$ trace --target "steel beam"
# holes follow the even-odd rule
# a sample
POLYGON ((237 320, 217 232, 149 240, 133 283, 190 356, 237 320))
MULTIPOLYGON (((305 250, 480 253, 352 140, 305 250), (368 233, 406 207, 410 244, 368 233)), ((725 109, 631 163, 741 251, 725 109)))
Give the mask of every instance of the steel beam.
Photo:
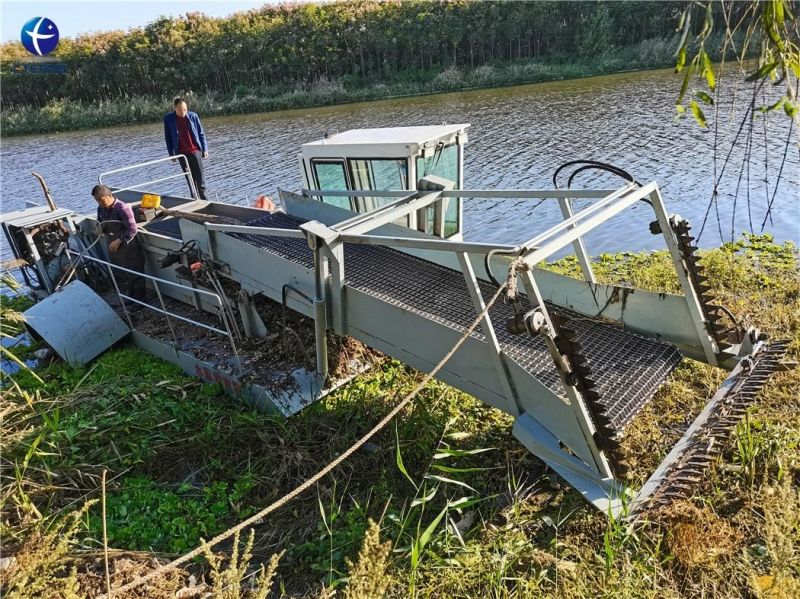
MULTIPOLYGON (((573 243, 573 248, 581 268, 585 280, 591 283, 596 283, 596 279, 593 272, 590 259, 582 237, 578 237, 573 243)), ((559 204, 563 217, 568 220, 574 216, 570 198, 559 198, 559 204)), ((571 225, 569 229, 574 228, 571 225)))
POLYGON ((516 392, 511 381, 497 337, 495 333, 494 327, 482 295, 469 257, 464 251, 457 254, 465 278, 465 282, 477 314, 484 313, 481 322, 481 328, 487 340, 486 347, 497 373, 503 393, 506 397, 508 406, 505 411, 514 416, 518 416, 521 412, 516 392))
MULTIPOLYGON (((545 340, 552 356, 570 405, 592 455, 593 465, 602 478, 613 478, 613 473, 607 458, 597 446, 594 437, 596 430, 586 405, 578 389, 567 381, 560 354, 548 336, 544 335, 545 340)), ((527 297, 531 305, 540 309, 546 321, 546 325, 551 332, 555 329, 530 268, 522 270, 521 275, 527 297)))
POLYGON ((543 261, 584 234, 605 222, 647 196, 656 188, 655 183, 651 183, 629 193, 630 186, 579 212, 573 217, 550 229, 543 234, 533 238, 521 245, 531 248, 535 248, 561 230, 568 229, 551 241, 536 249, 532 249, 524 258, 527 265, 533 266, 543 261), (580 224, 576 224, 583 219, 587 219, 580 224))
POLYGON ((718 365, 717 356, 719 349, 715 341, 706 328, 706 322, 698 294, 690 280, 673 230, 657 185, 653 184, 654 188, 650 194, 650 200, 669 252, 682 290, 685 296, 689 310, 708 364, 714 366, 718 365))
POLYGON ((410 196, 397 201, 365 214, 362 214, 337 224, 333 228, 342 233, 358 234, 370 231, 382 225, 390 223, 400 218, 414 214, 418 210, 428 206, 440 199, 440 190, 419 196, 417 191, 410 196))

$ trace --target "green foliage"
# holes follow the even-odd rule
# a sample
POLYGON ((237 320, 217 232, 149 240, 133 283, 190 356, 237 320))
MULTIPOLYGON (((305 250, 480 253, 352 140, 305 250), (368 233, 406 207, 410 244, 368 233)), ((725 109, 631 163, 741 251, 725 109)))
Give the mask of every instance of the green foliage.
MULTIPOLYGON (((758 92, 767 83, 785 86, 785 94, 777 101, 757 108, 763 113, 782 108, 791 119, 797 115, 799 106, 795 81, 800 77, 800 21, 797 17, 798 3, 794 0, 751 0, 743 2, 707 0, 703 2, 687 3, 681 15, 678 27, 681 35, 676 54, 675 72, 684 74, 675 106, 680 116, 685 113, 684 102, 692 80, 696 76, 712 94, 718 92, 717 79, 723 68, 712 65, 712 54, 721 46, 720 57, 733 56, 741 67, 744 81, 754 84, 752 107, 754 112, 758 92), (755 61, 745 62, 750 57, 755 57, 755 61)), ((704 128, 708 127, 705 114, 693 98, 689 103, 692 114, 699 125, 704 128)), ((701 90, 694 93, 708 104, 713 104, 710 95, 701 90)), ((749 118, 755 114, 748 110, 749 118)))
POLYGON ((434 3, 421 0, 380 3, 360 0, 346 2, 271 5, 218 20, 194 12, 175 18, 161 18, 143 28, 62 39, 54 55, 68 64, 67 75, 33 76, 8 73, 9 64, 23 57, 18 41, 2 45, 2 132, 9 135, 157 121, 171 108, 171 99, 179 93, 188 97, 192 108, 205 115, 267 111, 453 90, 490 85, 506 85, 601 74, 670 64, 670 49, 663 42, 672 35, 681 2, 514 2, 455 0, 434 3))
MULTIPOLYGON (((323 584, 347 594, 348 560, 356 555, 370 518, 382 527, 368 527, 376 549, 380 537, 393 541, 394 550, 375 551, 375 565, 362 567, 361 588, 389 588, 388 596, 678 597, 691 585, 699 596, 740 596, 750 592, 753 578, 779 570, 789 585, 798 579, 796 487, 800 438, 797 371, 776 375, 759 405, 729 443, 723 465, 708 474, 709 482, 696 499, 719 511, 719 531, 743 530, 743 541, 734 535, 725 543, 736 551, 690 569, 674 566, 675 557, 657 526, 641 529, 596 513, 511 437, 512 418, 438 382, 430 383, 395 423, 371 440, 373 449, 355 455, 312 493, 273 513, 259 528, 254 554, 268 556, 280 548, 290 548, 283 563, 281 595, 313 596, 323 584), (780 505, 767 492, 776 481, 788 485, 794 499, 779 515, 773 514, 780 505), (753 558, 746 548, 764 546, 765 550, 753 558)), ((86 494, 97 496, 101 471, 108 468, 108 521, 112 547, 180 552, 285 494, 351 444, 419 381, 419 374, 391 359, 287 420, 255 412, 182 374, 178 369, 138 350, 112 349, 90 367, 74 369, 55 365, 41 372, 44 385, 15 374, 24 388, 3 394, 4 433, 1 460, 4 553, 22 557, 38 526, 82 503, 86 494)), ((736 242, 701 253, 713 289, 739 318, 746 313, 773 335, 800 340, 800 283, 795 246, 748 234, 736 242)), ((666 252, 598 255, 593 263, 599 279, 662 291, 676 291, 677 282, 666 252)), ((686 359, 676 373, 673 402, 657 418, 678 435, 694 404, 702 404, 722 380, 720 371, 686 359)), ((207 581, 219 591, 246 595, 245 568, 249 544, 226 566, 210 557, 207 581)), ((100 536, 100 508, 94 505, 88 517, 91 539, 76 535, 95 550, 100 536)), ((70 564, 49 565, 34 571, 43 582, 51 570, 67 581, 70 564)), ((550 267, 569 274, 580 273, 575 259, 563 259, 550 267)), ((664 447, 654 444, 644 451, 657 461, 664 447)), ((704 554, 706 537, 701 537, 694 551, 704 554)), ((231 554, 230 545, 214 548, 231 554)))
MULTIPOLYGON (((222 531, 232 515, 242 519, 253 513, 251 509, 235 509, 252 487, 252 481, 240 479, 233 486, 221 481, 214 482, 201 488, 195 488, 186 482, 175 489, 163 488, 146 476, 131 476, 124 479, 120 488, 107 496, 107 525, 109 545, 115 548, 177 553, 185 552, 195 547, 201 537, 210 537, 222 531)), ((102 538, 102 519, 98 509, 90 513, 89 524, 90 533, 96 538, 102 538)))
POLYGON ((333 500, 326 507, 319 501, 321 520, 318 521, 315 531, 303 542, 291 548, 289 552, 289 558, 319 574, 324 575, 326 585, 335 589, 346 580, 346 559, 354 554, 363 539, 368 526, 368 518, 366 510, 356 503, 354 509, 344 510, 341 503, 333 500))

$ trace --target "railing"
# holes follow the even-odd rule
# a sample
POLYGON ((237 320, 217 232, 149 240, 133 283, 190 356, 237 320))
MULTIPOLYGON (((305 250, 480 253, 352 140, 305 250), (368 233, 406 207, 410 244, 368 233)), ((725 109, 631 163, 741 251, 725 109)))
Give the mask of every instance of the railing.
POLYGON ((98 183, 102 185, 105 184, 103 178, 110 175, 139 169, 161 163, 179 161, 182 166, 182 172, 177 174, 171 175, 115 190, 116 193, 127 191, 133 191, 143 187, 148 186, 177 178, 185 177, 190 188, 193 199, 200 199, 189 167, 187 157, 179 153, 179 155, 166 157, 132 165, 104 172, 98 176, 98 183))
MULTIPOLYGON (((164 315, 168 325, 175 347, 178 348, 178 339, 171 319, 176 319, 227 337, 231 346, 239 376, 242 374, 241 362, 230 324, 225 316, 225 307, 222 299, 218 294, 205 290, 184 285, 123 267, 87 254, 80 257, 103 265, 107 268, 124 314, 131 329, 135 329, 130 313, 124 301, 128 301, 164 315), (159 287, 161 284, 184 290, 188 292, 212 299, 219 308, 224 330, 169 311, 166 306, 163 296, 159 287), (115 269, 137 277, 141 277, 152 282, 161 308, 157 307, 123 293, 114 274, 115 269)), ((68 254, 77 256, 79 255, 71 250, 67 250, 68 254)))

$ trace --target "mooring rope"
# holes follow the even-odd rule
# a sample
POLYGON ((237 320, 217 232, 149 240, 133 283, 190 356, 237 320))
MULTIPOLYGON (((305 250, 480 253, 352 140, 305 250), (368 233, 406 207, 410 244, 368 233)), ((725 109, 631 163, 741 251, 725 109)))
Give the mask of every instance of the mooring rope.
MULTIPOLYGON (((183 565, 212 547, 251 526, 258 524, 263 518, 286 504, 313 486, 347 459, 383 428, 401 411, 405 408, 443 367, 477 327, 505 289, 515 289, 515 280, 509 279, 505 284, 500 286, 485 307, 452 348, 421 382, 398 403, 381 421, 334 460, 300 485, 262 510, 218 535, 189 552, 167 564, 161 566, 147 574, 111 591, 107 594, 100 595, 97 599, 111 599, 113 594, 128 591, 152 580, 164 573, 183 565)), ((515 270, 520 262, 519 257, 512 265, 515 270)))

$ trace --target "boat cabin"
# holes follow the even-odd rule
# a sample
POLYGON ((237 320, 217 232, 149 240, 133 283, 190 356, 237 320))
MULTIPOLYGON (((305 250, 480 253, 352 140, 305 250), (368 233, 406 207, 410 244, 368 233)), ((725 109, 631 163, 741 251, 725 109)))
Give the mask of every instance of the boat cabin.
MULTIPOLYGON (((304 186, 308 190, 393 191, 418 189, 418 181, 424 177, 435 176, 452 182, 456 188, 463 189, 463 158, 469 124, 442 125, 358 129, 329 134, 322 139, 302 145, 299 159, 304 186)), ((413 215, 404 223, 411 228, 446 239, 460 239, 462 230, 462 198, 444 198, 437 203, 413 215)), ((370 212, 392 202, 398 198, 382 196, 327 194, 315 197, 325 203, 357 213, 370 212)))

